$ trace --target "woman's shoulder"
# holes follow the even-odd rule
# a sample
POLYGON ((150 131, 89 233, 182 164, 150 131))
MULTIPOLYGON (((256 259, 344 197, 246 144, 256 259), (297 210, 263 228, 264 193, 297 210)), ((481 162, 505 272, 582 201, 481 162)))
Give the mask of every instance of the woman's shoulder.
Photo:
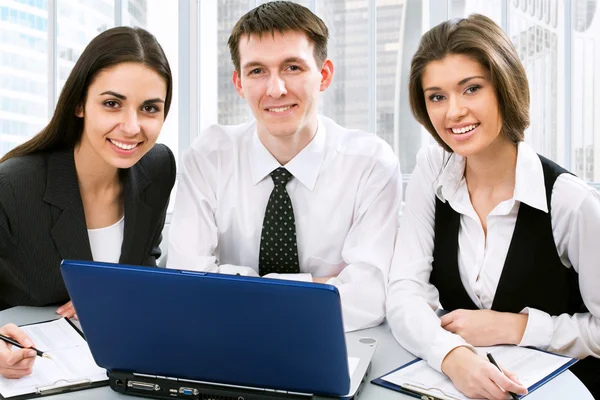
POLYGON ((424 174, 429 177, 437 177, 447 167, 451 160, 455 155, 444 150, 441 146, 435 143, 420 149, 416 158, 416 166, 422 174, 424 174))
POLYGON ((19 156, 11 158, 1 163, 0 164, 0 176, 4 176, 4 178, 9 178, 12 180, 18 180, 25 176, 29 176, 33 173, 38 173, 41 171, 46 171, 47 167, 47 154, 43 153, 36 154, 31 154, 23 156, 19 156))
POLYGON ((168 180, 173 185, 175 181, 176 173, 176 164, 174 156, 171 150, 166 145, 157 143, 142 157, 138 163, 140 167, 144 170, 153 181, 160 180, 168 180))
POLYGON ((584 203, 593 203, 600 211, 600 195, 597 190, 575 175, 566 172, 559 175, 554 184, 552 191, 552 210, 573 213, 578 211, 584 203))
POLYGON ((7 184, 12 186, 28 184, 29 185, 37 185, 41 182, 45 182, 47 171, 47 154, 43 153, 14 157, 0 163, 0 182, 3 186, 7 184))

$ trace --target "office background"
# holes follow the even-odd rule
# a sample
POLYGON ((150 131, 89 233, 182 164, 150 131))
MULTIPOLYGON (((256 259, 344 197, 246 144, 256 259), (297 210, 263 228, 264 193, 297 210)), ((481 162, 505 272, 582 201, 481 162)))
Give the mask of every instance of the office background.
MULTIPOLYGON (((417 150, 431 142, 428 134, 414 121, 408 106, 407 88, 410 59, 423 32, 445 19, 477 12, 490 16, 507 31, 515 44, 529 76, 531 92, 531 126, 524 137, 537 151, 571 170, 594 186, 600 187, 600 125, 594 115, 600 115, 600 65, 595 56, 600 53, 600 18, 597 0, 297 0, 323 18, 330 30, 329 55, 336 67, 334 83, 322 96, 320 111, 345 126, 376 132, 391 145, 400 159, 405 181, 414 167, 417 150)), ((263 0, 0 0, 0 156, 29 138, 47 123, 66 77, 86 44, 101 31, 117 25, 141 26, 154 33, 165 49, 175 75, 175 96, 172 108, 159 140, 171 147, 178 158, 200 130, 214 123, 235 124, 251 118, 250 111, 231 85, 232 67, 226 42, 231 29, 238 18, 263 0)))

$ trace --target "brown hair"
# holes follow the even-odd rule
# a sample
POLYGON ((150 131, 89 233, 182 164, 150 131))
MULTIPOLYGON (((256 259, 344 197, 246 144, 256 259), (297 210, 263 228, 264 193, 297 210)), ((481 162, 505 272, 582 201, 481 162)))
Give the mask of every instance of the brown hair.
POLYGON ((409 99, 412 112, 418 122, 424 126, 438 143, 448 151, 453 152, 436 131, 427 112, 422 83, 422 75, 429 62, 442 60, 448 55, 467 55, 489 70, 498 102, 499 112, 502 119, 502 134, 516 144, 524 139, 524 131, 529 125, 529 108, 530 100, 528 82, 525 70, 513 45, 509 38, 496 23, 487 17, 479 14, 473 14, 468 17, 446 21, 436 26, 423 35, 418 49, 412 59, 409 86, 409 99))
POLYGON ((303 32, 314 45, 314 58, 319 66, 326 60, 327 56, 328 29, 323 21, 306 7, 289 1, 273 1, 261 5, 253 9, 240 18, 234 27, 228 40, 228 44, 232 61, 236 70, 240 73, 240 65, 239 42, 243 36, 257 35, 260 39, 265 34, 274 35, 276 31, 281 34, 292 31, 303 32))
POLYGON ((0 163, 14 157, 40 152, 74 148, 80 140, 83 132, 83 118, 76 116, 77 110, 84 106, 88 89, 95 78, 101 71, 121 63, 130 62, 140 63, 152 69, 165 79, 167 89, 164 107, 165 119, 168 113, 172 97, 172 76, 169 64, 161 46, 153 35, 141 28, 121 27, 116 27, 102 32, 92 40, 84 50, 74 66, 62 90, 53 115, 47 126, 30 140, 13 149, 0 159, 0 163))

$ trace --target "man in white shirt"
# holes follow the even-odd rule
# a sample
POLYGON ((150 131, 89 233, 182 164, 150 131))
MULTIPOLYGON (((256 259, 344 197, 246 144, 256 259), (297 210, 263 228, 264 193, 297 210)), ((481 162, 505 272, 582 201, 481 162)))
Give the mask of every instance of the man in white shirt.
POLYGON ((170 231, 168 267, 175 268, 327 283, 336 286, 340 293, 346 331, 372 327, 382 322, 385 314, 385 287, 397 232, 397 220, 401 198, 401 178, 398 160, 388 145, 372 133, 342 128, 330 119, 316 115, 319 94, 330 86, 334 71, 333 63, 327 57, 328 30, 323 21, 303 6, 290 2, 265 3, 250 11, 237 22, 229 39, 229 47, 234 65, 233 82, 238 93, 247 100, 256 120, 237 126, 212 126, 200 134, 183 156, 179 186, 170 231))

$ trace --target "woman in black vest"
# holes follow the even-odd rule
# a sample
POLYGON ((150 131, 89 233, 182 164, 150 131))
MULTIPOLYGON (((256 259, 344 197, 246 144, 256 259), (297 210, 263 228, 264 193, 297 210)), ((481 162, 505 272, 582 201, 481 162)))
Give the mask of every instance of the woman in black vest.
MULTIPOLYGON (((50 122, 39 134, 11 151, 0 160, 0 310, 17 305, 39 306, 56 305, 58 315, 71 318, 75 313, 60 272, 60 262, 64 259, 78 259, 155 266, 170 193, 175 181, 175 161, 172 153, 165 145, 155 144, 169 110, 172 94, 172 74, 165 54, 154 36, 141 28, 117 27, 103 32, 93 39, 80 56, 67 79, 50 122)), ((15 378, 30 374, 36 353, 29 349, 12 351, 0 340, 0 376, 15 378)), ((15 338, 25 346, 34 345, 19 328, 12 324, 0 328, 0 333, 15 338)))
POLYGON ((582 359, 571 369, 595 395, 599 396, 600 358, 600 245, 600 197, 597 192, 550 160, 538 155, 522 140, 529 121, 529 91, 526 73, 509 38, 493 21, 481 14, 441 23, 425 34, 412 60, 409 93, 413 114, 439 144, 421 151, 406 191, 406 201, 389 282, 387 306, 389 322, 396 338, 404 347, 450 377, 458 389, 470 397, 494 399, 506 398, 498 386, 521 395, 527 391, 509 371, 505 377, 486 359, 473 352, 471 347, 510 344, 534 347, 582 359), (434 311, 441 305, 449 313, 439 319, 434 311))

